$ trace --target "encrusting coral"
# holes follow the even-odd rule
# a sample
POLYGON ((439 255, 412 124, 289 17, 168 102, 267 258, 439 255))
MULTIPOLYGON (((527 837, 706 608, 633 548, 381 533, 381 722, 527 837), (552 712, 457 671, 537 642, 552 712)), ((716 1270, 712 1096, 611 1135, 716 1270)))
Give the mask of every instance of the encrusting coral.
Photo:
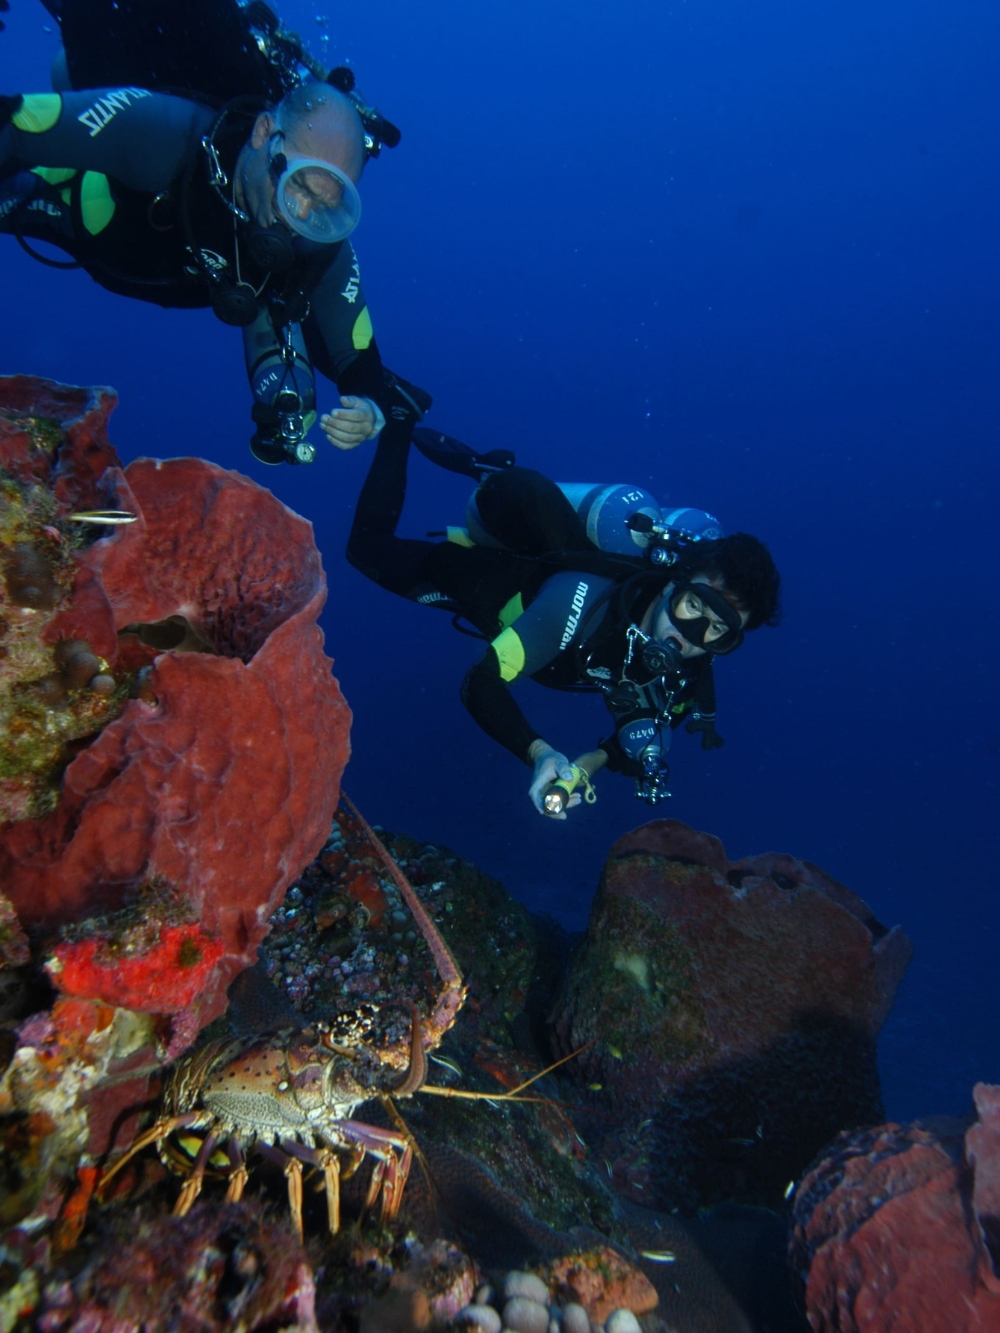
POLYGON ((93 735, 122 711, 130 682, 108 675, 108 664, 85 639, 60 636, 59 622, 73 601, 75 579, 88 538, 86 525, 72 520, 44 463, 54 443, 54 423, 31 412, 0 408, 0 742, 0 822, 37 817, 55 808, 63 769, 72 756, 73 743, 93 735))

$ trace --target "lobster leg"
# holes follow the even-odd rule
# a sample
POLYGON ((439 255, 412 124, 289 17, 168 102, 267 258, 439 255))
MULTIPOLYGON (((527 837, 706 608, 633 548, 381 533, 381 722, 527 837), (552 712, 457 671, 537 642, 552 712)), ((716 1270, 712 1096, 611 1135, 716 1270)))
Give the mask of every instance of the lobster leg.
POLYGON ((248 1172, 239 1139, 234 1135, 228 1140, 227 1149, 232 1169, 225 1199, 225 1203, 235 1203, 240 1202, 248 1180, 248 1172))
POLYGON ((403 1193, 412 1163, 413 1154, 411 1145, 407 1144, 400 1158, 390 1151, 382 1193, 381 1219, 383 1223, 391 1223, 396 1220, 401 1204, 403 1193))
POLYGON ((181 1217, 186 1216, 201 1191, 206 1167, 217 1142, 218 1136, 210 1132, 204 1140, 196 1158, 192 1174, 185 1183, 173 1211, 174 1216, 181 1217))
POLYGON ((302 1167, 300 1162, 294 1157, 289 1157, 286 1162, 284 1170, 288 1183, 288 1190, 289 1204, 293 1220, 300 1242, 304 1237, 302 1167))
POLYGON ((355 1174, 363 1162, 366 1155, 366 1149, 364 1145, 360 1143, 354 1143, 349 1146, 349 1151, 350 1155, 346 1164, 341 1173, 341 1178, 346 1180, 355 1174))
POLYGON ((188 1127, 198 1121, 202 1113, 198 1112, 191 1112, 168 1118, 161 1118, 147 1131, 136 1139, 128 1150, 102 1177, 96 1192, 100 1199, 109 1182, 132 1158, 153 1142, 159 1142, 176 1129, 188 1127))
POLYGON ((324 1155, 323 1168, 325 1180, 328 1214, 328 1224, 331 1235, 336 1235, 340 1228, 340 1169, 338 1159, 332 1151, 327 1151, 324 1155))
POLYGON ((336 1235, 340 1228, 340 1184, 341 1174, 339 1161, 335 1153, 329 1148, 312 1149, 296 1143, 285 1142, 282 1146, 290 1155, 322 1170, 327 1203, 328 1223, 331 1234, 336 1235))
POLYGON ((386 1159, 380 1156, 375 1161, 367 1194, 361 1216, 363 1221, 378 1198, 381 1190, 386 1169, 386 1159))

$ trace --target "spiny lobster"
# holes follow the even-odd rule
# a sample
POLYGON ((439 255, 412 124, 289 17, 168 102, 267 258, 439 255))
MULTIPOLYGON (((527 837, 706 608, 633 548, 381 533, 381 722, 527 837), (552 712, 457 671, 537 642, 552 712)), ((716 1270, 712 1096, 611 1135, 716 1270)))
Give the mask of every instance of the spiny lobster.
POLYGON ((245 1152, 252 1147, 283 1166, 294 1225, 303 1234, 303 1163, 323 1173, 330 1232, 340 1228, 340 1179, 354 1173, 368 1154, 375 1160, 365 1210, 381 1199, 381 1220, 391 1222, 398 1212, 414 1151, 409 1136, 353 1119, 356 1107, 376 1097, 407 1097, 422 1087, 426 1074, 426 1052, 436 1047, 455 1020, 467 993, 456 961, 401 870, 352 803, 343 799, 394 880, 432 954, 442 985, 429 1018, 423 1023, 413 1005, 411 1039, 378 1049, 364 1042, 375 1010, 371 1004, 303 1029, 286 1029, 272 1035, 210 1042, 181 1059, 170 1074, 158 1120, 103 1177, 100 1192, 129 1159, 154 1142, 168 1166, 191 1168, 173 1212, 185 1215, 199 1195, 206 1173, 228 1176, 227 1202, 240 1200, 248 1180, 245 1152), (186 1132, 197 1148, 193 1161, 171 1139, 186 1132))

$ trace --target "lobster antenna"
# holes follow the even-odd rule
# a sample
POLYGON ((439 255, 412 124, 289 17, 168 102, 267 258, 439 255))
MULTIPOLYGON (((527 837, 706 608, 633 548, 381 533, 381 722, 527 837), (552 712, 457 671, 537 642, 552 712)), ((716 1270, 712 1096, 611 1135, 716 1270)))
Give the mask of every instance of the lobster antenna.
POLYGON ((427 942, 442 980, 449 986, 456 987, 462 984, 462 975, 455 959, 441 937, 409 882, 393 858, 349 797, 341 790, 341 798, 358 823, 390 874, 427 942))

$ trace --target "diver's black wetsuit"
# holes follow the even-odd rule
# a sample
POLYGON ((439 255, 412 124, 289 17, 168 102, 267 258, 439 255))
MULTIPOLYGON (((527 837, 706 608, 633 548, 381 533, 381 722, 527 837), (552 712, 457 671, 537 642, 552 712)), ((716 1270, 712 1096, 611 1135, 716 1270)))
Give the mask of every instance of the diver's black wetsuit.
MULTIPOLYGON (((218 112, 190 99, 133 88, 31 95, 0 110, 0 230, 54 243, 74 258, 99 283, 112 291, 168 307, 202 307, 211 304, 213 284, 204 264, 231 278, 240 277, 259 291, 257 320, 244 330, 245 361, 256 401, 270 406, 280 387, 295 388, 308 415, 316 402, 311 365, 337 384, 341 393, 369 397, 385 411, 388 394, 352 246, 345 240, 295 264, 287 274, 270 275, 252 262, 243 229, 209 183, 207 154, 200 143, 218 112), (297 352, 292 380, 279 385, 283 370, 276 327, 287 323, 297 352), (202 268, 191 260, 189 236, 205 256, 202 268)), ((248 138, 258 106, 229 117, 215 140, 221 167, 230 179, 239 151, 248 138)))
MULTIPOLYGON (((529 764, 528 749, 539 736, 513 699, 508 686, 524 675, 556 689, 593 689, 619 679, 627 650, 626 627, 640 618, 670 577, 649 570, 632 579, 588 572, 602 563, 572 506, 555 484, 533 471, 516 468, 490 476, 477 491, 476 504, 487 530, 517 551, 471 546, 452 539, 438 542, 399 538, 395 535, 405 497, 410 431, 392 423, 384 430, 357 506, 346 556, 355 567, 384 588, 422 604, 441 607, 468 619, 491 643, 484 657, 466 674, 461 697, 479 727, 518 758, 529 764)), ((715 713, 710 662, 706 656, 684 663, 687 682, 675 697, 670 724, 675 727, 696 707, 705 714, 715 713)), ((637 771, 612 738, 599 742, 609 755, 609 767, 635 775, 637 771)))

